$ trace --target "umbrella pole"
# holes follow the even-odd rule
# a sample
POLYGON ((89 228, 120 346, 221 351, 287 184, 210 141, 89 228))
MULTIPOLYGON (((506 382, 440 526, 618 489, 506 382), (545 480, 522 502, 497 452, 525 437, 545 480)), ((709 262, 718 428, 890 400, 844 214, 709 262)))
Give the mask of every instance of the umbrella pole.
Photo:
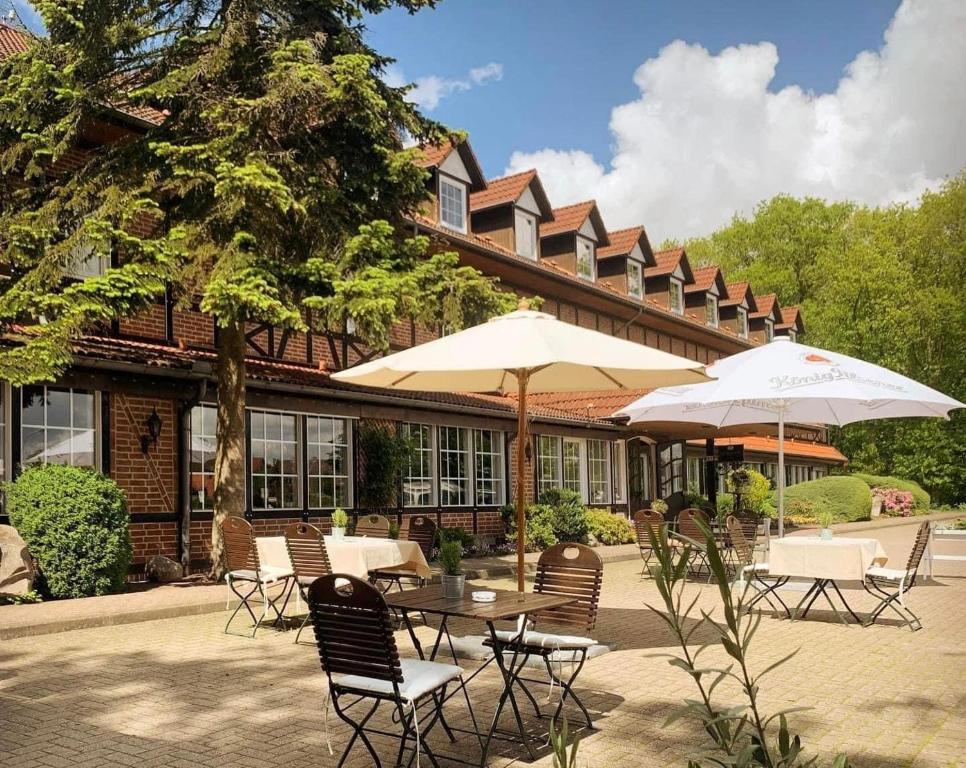
POLYGON ((779 409, 778 456, 778 537, 782 539, 784 532, 784 487, 785 483, 784 460, 784 406, 779 409))
POLYGON ((521 370, 516 372, 518 383, 518 416, 517 449, 516 505, 517 527, 517 571, 518 591, 522 594, 525 590, 524 565, 525 539, 525 461, 526 447, 528 443, 526 418, 527 408, 527 399, 528 373, 521 370))

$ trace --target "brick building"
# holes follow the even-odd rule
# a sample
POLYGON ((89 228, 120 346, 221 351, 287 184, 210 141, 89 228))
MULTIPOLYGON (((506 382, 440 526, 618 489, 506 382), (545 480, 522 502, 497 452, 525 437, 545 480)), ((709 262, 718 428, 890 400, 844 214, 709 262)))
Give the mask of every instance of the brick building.
MULTIPOLYGON (((515 400, 497 395, 406 393, 349 386, 332 381, 328 374, 373 356, 346 328, 340 333, 301 333, 254 325, 249 328, 247 515, 260 535, 276 532, 295 519, 327 526, 334 507, 355 510, 362 462, 357 449, 359 424, 368 419, 391 423, 410 436, 417 447, 393 510, 400 521, 414 513, 435 515, 441 523, 492 536, 503 534, 499 508, 509 501, 515 472, 515 400)), ((487 180, 468 142, 424 149, 421 162, 428 172, 429 202, 410 224, 431 238, 434 248, 458 252, 461 262, 498 278, 506 289, 543 300, 542 310, 563 320, 709 364, 780 334, 801 335, 804 325, 796 307, 779 307, 775 296, 757 297, 746 283, 728 284, 717 267, 692 267, 684 249, 653 253, 644 226, 609 232, 594 201, 553 209, 535 171, 487 180)), ((2 474, 7 479, 31 462, 60 462, 94 467, 114 478, 127 494, 137 564, 158 553, 196 563, 205 560, 210 537, 214 430, 214 378, 216 330, 210 318, 196 310, 179 310, 167 300, 76 343, 74 366, 49 386, 0 387, 2 474), (150 439, 150 425, 160 426, 156 442, 150 439)), ((706 487, 705 442, 688 443, 690 435, 667 426, 647 432, 622 425, 607 417, 642 393, 621 391, 534 396, 527 480, 528 495, 559 485, 579 491, 587 503, 625 513, 658 496, 678 504, 688 486, 706 487)), ((795 482, 823 474, 844 460, 821 431, 791 428, 789 480, 795 482)), ((86 129, 85 141, 96 144, 156 126, 164 116, 151 110, 117 108, 86 129)), ((744 438, 749 459, 773 477, 776 442, 764 432, 744 438)), ((434 338, 434 331, 403 321, 393 331, 390 348, 397 350, 434 338)), ((0 23, 0 56, 17 52, 25 44, 16 31, 0 23)), ((75 276, 98 274, 111 265, 88 259, 79 261, 75 276)))

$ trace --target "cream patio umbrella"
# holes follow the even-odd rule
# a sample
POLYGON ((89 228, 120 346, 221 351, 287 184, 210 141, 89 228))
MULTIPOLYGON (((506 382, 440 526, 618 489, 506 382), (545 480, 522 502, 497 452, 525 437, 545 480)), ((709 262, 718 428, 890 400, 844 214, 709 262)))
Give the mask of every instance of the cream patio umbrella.
POLYGON ((524 477, 528 392, 555 392, 633 388, 650 388, 707 381, 703 364, 558 320, 554 316, 531 310, 524 299, 519 309, 463 331, 333 374, 334 379, 348 383, 414 391, 518 393, 518 436, 516 494, 517 523, 518 589, 524 591, 525 482, 524 477))
POLYGON ((715 380, 693 386, 676 386, 655 390, 617 412, 614 417, 628 417, 630 423, 678 421, 712 425, 717 427, 769 423, 778 423, 778 536, 784 534, 784 424, 791 423, 841 425, 868 420, 901 417, 947 417, 950 410, 966 406, 936 390, 880 366, 838 353, 792 342, 786 337, 778 337, 772 342, 723 359, 708 368, 708 373, 715 380))

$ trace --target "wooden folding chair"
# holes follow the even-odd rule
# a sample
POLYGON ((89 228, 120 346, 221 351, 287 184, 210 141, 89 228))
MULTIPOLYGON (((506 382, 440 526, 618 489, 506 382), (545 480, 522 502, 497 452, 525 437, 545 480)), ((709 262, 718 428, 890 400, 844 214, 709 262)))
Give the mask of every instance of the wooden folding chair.
POLYGON ((244 606, 253 621, 252 638, 256 634, 258 626, 268 616, 269 607, 276 614, 275 625, 282 623, 284 610, 291 592, 290 582, 294 574, 290 569, 260 564, 256 543, 251 524, 241 517, 229 516, 221 525, 227 569, 225 580, 231 592, 239 598, 240 602, 231 615, 225 627, 226 634, 232 621, 244 606), (260 618, 256 617, 249 601, 258 592, 262 600, 262 613, 260 618), (269 588, 281 583, 281 592, 274 598, 269 598, 269 588), (235 584, 248 584, 251 588, 244 594, 237 589, 235 584), (284 597, 281 611, 276 607, 276 602, 284 597))
MULTIPOLYGON (((400 538, 417 543, 421 550, 427 563, 431 560, 438 530, 435 522, 430 516, 419 515, 410 518, 407 523, 400 532, 400 538)), ((415 568, 415 563, 403 563, 398 565, 371 570, 368 574, 369 581, 373 584, 384 583, 383 593, 388 592, 394 584, 399 590, 403 590, 402 583, 404 579, 419 587, 425 585, 425 579, 415 568)))
POLYGON ((885 609, 890 608, 899 615, 913 632, 922 628, 921 619, 904 604, 904 596, 915 586, 921 561, 929 541, 930 525, 928 521, 922 523, 918 529, 915 541, 904 569, 891 569, 878 566, 870 567, 866 572, 863 585, 866 590, 880 601, 864 625, 873 625, 885 609))
MULTIPOLYGON (((307 590, 318 577, 332 573, 323 535, 320 529, 307 523, 297 522, 286 526, 284 533, 287 549, 293 568, 295 583, 303 600, 307 601, 307 590)), ((300 635, 310 618, 308 610, 297 632, 295 643, 299 642, 300 635)))
POLYGON ((390 532, 390 522, 386 517, 376 514, 358 515, 353 535, 374 538, 388 539, 390 532))
POLYGON ((382 594, 373 586, 350 575, 330 574, 315 579, 308 590, 308 600, 321 666, 328 679, 330 697, 337 716, 352 728, 352 734, 337 764, 339 768, 344 764, 357 740, 361 740, 376 766, 382 765, 368 734, 377 734, 399 738, 399 747, 393 766, 411 765, 421 752, 438 768, 438 761, 425 739, 440 720, 448 684, 461 678, 460 666, 399 657, 394 635, 394 623, 382 594), (388 703, 392 708, 391 722, 401 725, 402 733, 376 729, 368 725, 382 703, 388 703), (422 733, 416 711, 425 705, 431 707, 430 718, 422 717, 422 733), (402 760, 409 742, 414 742, 413 754, 407 763, 402 760), (373 701, 372 706, 355 716, 354 711, 365 701, 373 701))
POLYGON ((698 520, 710 531, 710 522, 706 513, 702 510, 695 508, 687 508, 678 513, 677 520, 677 530, 670 535, 682 545, 690 549, 689 555, 688 568, 690 575, 695 576, 699 575, 703 567, 708 573, 708 581, 710 582, 712 573, 707 558, 707 548, 705 534, 698 525, 698 520))
POLYGON ((732 554, 732 563, 735 575, 735 581, 732 586, 740 585, 743 590, 746 584, 755 588, 757 593, 747 606, 749 610, 763 598, 773 610, 778 610, 770 598, 775 598, 785 611, 787 617, 791 618, 791 611, 776 591, 788 580, 783 577, 770 584, 764 580, 767 576, 769 567, 767 562, 755 562, 755 537, 758 529, 756 520, 750 525, 747 518, 743 519, 729 515, 726 521, 726 528, 730 542, 732 554), (748 536, 748 530, 752 531, 752 538, 748 536))
POLYGON ((633 520, 639 549, 643 562, 641 574, 642 580, 649 571, 649 565, 653 552, 651 544, 651 532, 659 540, 661 528, 667 524, 663 516, 654 510, 650 509, 642 509, 635 513, 633 520))

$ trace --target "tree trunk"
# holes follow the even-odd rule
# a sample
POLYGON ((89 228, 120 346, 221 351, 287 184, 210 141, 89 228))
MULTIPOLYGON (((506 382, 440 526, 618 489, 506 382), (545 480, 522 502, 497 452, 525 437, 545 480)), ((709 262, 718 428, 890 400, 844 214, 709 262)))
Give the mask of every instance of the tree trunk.
POLYGON ((217 421, 214 478, 214 513, 211 537, 211 578, 220 579, 225 571, 224 549, 220 526, 229 515, 244 515, 246 494, 245 441, 245 355, 246 343, 244 321, 238 320, 225 327, 219 327, 217 346, 218 356, 217 383, 217 421))

